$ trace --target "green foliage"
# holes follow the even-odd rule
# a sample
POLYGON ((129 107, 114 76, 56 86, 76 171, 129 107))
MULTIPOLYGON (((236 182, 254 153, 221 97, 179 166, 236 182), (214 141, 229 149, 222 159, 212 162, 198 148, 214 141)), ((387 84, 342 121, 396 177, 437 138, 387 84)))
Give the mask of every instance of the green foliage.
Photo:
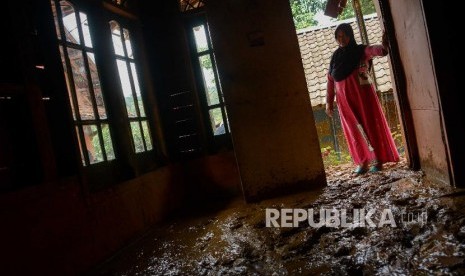
POLYGON ((200 58, 201 67, 207 69, 212 69, 213 65, 212 67, 212 62, 210 58, 208 57, 210 56, 203 56, 208 58, 200 58))
MULTIPOLYGON (((292 11, 294 22, 296 29, 301 29, 309 27, 318 25, 318 21, 314 18, 317 13, 325 10, 327 0, 290 0, 290 3, 292 11)), ((365 15, 377 12, 376 11, 372 0, 359 0, 360 2, 362 13, 365 15)), ((352 1, 347 1, 346 7, 338 18, 338 20, 342 20, 352 18, 356 15, 355 14, 353 8, 352 1)))
MULTIPOLYGON (((376 10, 372 0, 359 0, 363 16, 364 15, 366 15, 371 14, 376 12, 376 10)), ((355 17, 355 13, 353 7, 352 1, 348 1, 346 6, 341 14, 339 15, 338 20, 342 20, 351 18, 355 17)))
MULTIPOLYGON (((199 60, 202 71, 206 93, 208 106, 215 105, 219 103, 219 95, 216 80, 214 74, 212 60, 209 55, 203 55, 199 60)), ((212 126, 214 132, 216 128, 223 120, 223 116, 219 108, 210 109, 210 119, 212 126)))
MULTIPOLYGON (((147 130, 143 129, 142 132, 138 123, 132 122, 131 125, 131 131, 136 152, 141 152, 145 151, 144 147, 143 142, 149 143, 151 142, 146 140, 149 139, 147 130)), ((139 113, 137 113, 136 104, 132 95, 125 97, 126 108, 128 116, 132 118, 137 117, 145 117, 145 112, 143 108, 143 102, 140 95, 137 95, 138 101, 139 113)), ((144 123, 143 126, 144 128, 144 123)))
POLYGON ((398 124, 396 129, 392 131, 391 132, 393 138, 395 142, 397 149, 400 155, 404 153, 403 137, 401 131, 400 124, 398 124))
POLYGON ((113 149, 113 145, 109 128, 107 124, 103 124, 105 125, 102 125, 102 136, 104 144, 105 145, 101 145, 100 142, 99 137, 96 131, 94 134, 92 138, 92 142, 94 150, 94 157, 93 155, 94 160, 98 160, 99 162, 104 160, 103 153, 103 147, 105 148, 105 152, 107 156, 107 160, 111 160, 116 158, 115 157, 113 149))
POLYGON ((296 29, 301 29, 306 28, 311 26, 315 26, 319 23, 314 19, 315 14, 319 11, 324 10, 325 0, 290 0, 290 2, 296 29))
MULTIPOLYGON (((349 152, 344 150, 340 152, 335 151, 331 146, 327 146, 321 148, 322 159, 325 166, 332 166, 344 164, 352 161, 349 152)), ((392 130, 391 133, 396 145, 398 151, 400 155, 403 155, 404 153, 403 137, 400 128, 400 124, 398 124, 396 129, 392 130)))
POLYGON ((125 99, 126 106, 127 112, 129 117, 133 117, 137 116, 136 108, 134 100, 134 98, 131 94, 130 96, 126 96, 125 99))
POLYGON ((333 150, 331 146, 329 146, 321 148, 321 152, 323 160, 324 165, 327 166, 331 166, 343 164, 350 162, 352 160, 351 157, 348 152, 342 151, 344 152, 337 152, 333 150))

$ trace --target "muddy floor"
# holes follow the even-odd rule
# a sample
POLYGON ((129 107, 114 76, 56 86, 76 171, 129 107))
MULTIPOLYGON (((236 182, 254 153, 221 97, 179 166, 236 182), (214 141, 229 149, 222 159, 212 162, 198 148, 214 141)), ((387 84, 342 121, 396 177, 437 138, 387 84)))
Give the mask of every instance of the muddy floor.
MULTIPOLYGON (((88 275, 465 275, 465 192, 445 186, 429 183, 420 171, 409 171, 403 162, 385 167, 381 172, 356 176, 351 174, 352 167, 347 165, 327 169, 328 186, 319 192, 307 192, 246 205, 241 198, 233 200, 226 205, 203 212, 193 212, 188 216, 176 219, 156 228, 144 237, 108 261, 92 271, 88 275), (313 209, 312 224, 323 221, 323 225, 310 225, 309 220, 302 221, 295 227, 276 227, 270 220, 270 228, 266 224, 266 208, 281 211, 289 208, 307 211, 307 217, 313 209), (346 210, 346 224, 342 224, 342 210, 346 210), (334 217, 324 215, 327 210, 333 210, 334 217)), ((293 222, 288 216, 283 220, 275 220, 278 224, 293 222)))

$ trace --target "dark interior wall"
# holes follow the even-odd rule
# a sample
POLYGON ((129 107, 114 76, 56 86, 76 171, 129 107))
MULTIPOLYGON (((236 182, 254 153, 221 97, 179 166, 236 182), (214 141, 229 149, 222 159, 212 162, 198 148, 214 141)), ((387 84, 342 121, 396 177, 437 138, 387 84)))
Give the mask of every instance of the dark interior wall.
POLYGON ((440 103, 431 49, 424 15, 421 1, 420 0, 402 2, 398 1, 389 1, 391 9, 393 23, 402 66, 405 77, 405 91, 396 91, 405 94, 408 101, 413 122, 421 168, 432 180, 448 183, 452 183, 450 178, 447 146, 443 131, 442 109, 440 103))
MULTIPOLYGON (((238 195, 240 190, 236 163, 233 152, 227 152, 212 156, 199 156, 194 160, 175 163, 165 160, 172 165, 154 167, 148 172, 124 181, 116 181, 97 191, 92 191, 89 187, 79 161, 64 79, 59 57, 49 3, 47 0, 27 1, 8 1, 7 16, 1 18, 6 26, 12 26, 8 43, 3 45, 2 59, 11 69, 0 84, 0 96, 20 92, 23 100, 16 102, 22 109, 1 109, 2 115, 10 115, 22 111, 21 116, 4 116, 0 121, 1 141, 13 142, 22 147, 20 151, 11 152, 11 148, 1 146, 1 164, 7 164, 15 154, 19 161, 26 161, 17 173, 25 178, 20 180, 21 185, 0 193, 0 243, 2 247, 0 275, 76 275, 109 257, 132 240, 189 203, 205 203, 238 195), (46 65, 44 83, 34 73, 34 53, 38 53, 46 65), (43 105, 42 95, 51 96, 51 108, 38 108, 33 105, 43 105), (58 174, 53 175, 53 168, 45 169, 52 164, 46 160, 56 157, 58 174), (24 140, 12 139, 14 129, 20 130, 18 135, 32 145, 22 145, 24 140), (35 171, 53 176, 35 178, 35 171), (11 124, 26 119, 27 124, 11 124), (39 37, 38 45, 29 41, 39 37), (35 18, 43 26, 38 29, 35 18), (31 95, 39 100, 29 99, 31 95)), ((143 45, 148 54, 148 65, 154 86, 152 90, 161 101, 160 113, 169 130, 172 119, 169 114, 168 95, 171 91, 194 90, 182 21, 178 15, 176 3, 171 1, 170 12, 166 14, 158 5, 145 11, 150 14, 151 9, 158 11, 155 15, 148 15, 150 20, 142 24, 145 29, 144 37, 148 41, 143 45)), ((172 136, 162 133, 162 137, 171 145, 166 157, 176 159, 176 144, 170 140, 172 136)), ((107 170, 100 170, 100 181, 105 181, 111 172, 107 170)), ((99 10, 90 9, 88 15, 98 15, 99 10)), ((105 40, 97 38, 94 45, 103 44, 105 40)))
POLYGON ((463 49, 462 43, 458 42, 463 24, 462 20, 463 16, 461 9, 458 9, 446 2, 436 1, 422 1, 430 40, 441 105, 446 137, 448 145, 448 152, 452 166, 452 173, 454 180, 456 186, 465 187, 465 172, 462 168, 465 161, 465 148, 463 144, 465 140, 465 110, 463 107, 463 101, 458 100, 463 94, 463 84, 460 83, 463 78, 465 72, 465 68, 459 58, 463 49))
POLYGON ((66 99, 66 95, 58 95, 53 88, 56 80, 47 75, 44 70, 37 67, 47 65, 47 70, 53 68, 56 64, 46 63, 48 56, 42 50, 48 48, 39 37, 38 33, 44 24, 37 15, 43 13, 40 6, 34 1, 25 1, 19 2, 9 1, 4 4, 1 21, 6 31, 1 49, 0 100, 1 109, 0 134, 2 142, 0 148, 0 190, 5 191, 13 190, 17 187, 27 186, 54 180, 58 177, 70 176, 76 173, 76 152, 73 143, 72 127, 68 116, 59 116, 55 114, 67 114, 68 110, 66 105, 60 105, 62 98, 66 99), (26 169, 30 170, 30 174, 23 174, 26 169), (43 83, 49 83, 48 87, 44 88, 43 83))
POLYGON ((185 19, 179 10, 178 1, 140 1, 139 9, 143 35, 146 43, 145 48, 147 52, 148 62, 151 67, 151 79, 154 84, 155 91, 158 102, 158 107, 164 127, 164 138, 168 151, 167 157, 172 160, 180 160, 187 159, 204 154, 207 148, 204 127, 201 120, 198 99, 189 51, 187 37, 185 31, 185 19), (179 139, 179 137, 188 133, 196 133, 195 137, 188 140, 179 139), (188 119, 190 123, 180 126, 176 122, 183 119, 188 119), (189 153, 182 153, 186 150, 194 149, 189 153), (174 109, 181 105, 183 109, 174 109))
POLYGON ((165 166, 136 178, 90 194, 83 193, 78 177, 65 179, 47 186, 38 186, 7 194, 0 194, 0 219, 2 223, 0 230, 0 242, 2 246, 2 265, 0 269, 0 275, 78 275, 110 257, 122 248, 160 222, 168 218, 174 213, 183 212, 212 203, 227 202, 230 197, 240 195, 240 183, 234 156, 230 153, 223 153, 218 155, 200 158, 181 164, 165 166))
POLYGON ((154 224, 162 220, 181 205, 183 197, 182 185, 185 181, 181 169, 175 166, 169 166, 97 193, 86 195, 81 192, 79 182, 76 178, 63 180, 55 186, 39 186, 13 193, 0 195, 0 217, 2 224, 0 231, 0 241, 2 245, 2 263, 0 275, 76 275, 108 257, 148 229, 154 224))

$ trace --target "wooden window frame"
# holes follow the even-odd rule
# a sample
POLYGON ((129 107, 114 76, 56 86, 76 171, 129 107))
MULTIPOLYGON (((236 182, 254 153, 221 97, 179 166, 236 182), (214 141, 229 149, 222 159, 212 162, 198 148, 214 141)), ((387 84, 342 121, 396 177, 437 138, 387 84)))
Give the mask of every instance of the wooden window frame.
MULTIPOLYGON (((67 0, 73 7, 76 13, 84 12, 90 24, 89 31, 93 39, 92 44, 102 90, 107 92, 102 94, 105 104, 107 117, 103 123, 108 124, 111 129, 113 148, 116 159, 107 162, 103 162, 87 165, 77 161, 78 149, 82 152, 79 142, 83 140, 82 134, 74 135, 73 142, 76 147, 76 165, 80 174, 80 179, 83 183, 83 187, 90 192, 94 192, 136 177, 153 169, 164 163, 156 139, 155 127, 156 115, 154 111, 155 98, 147 94, 154 92, 149 90, 152 86, 146 82, 150 80, 146 76, 148 68, 147 63, 137 62, 144 60, 143 48, 139 45, 141 38, 138 19, 134 14, 122 11, 122 9, 103 0, 103 5, 99 7, 82 0, 67 0), (133 118, 128 118, 120 82, 114 77, 120 78, 115 57, 113 53, 112 36, 109 24, 110 20, 114 20, 131 31, 131 41, 134 54, 134 66, 139 84, 140 96, 144 103, 145 111, 145 116, 138 116, 137 122, 140 129, 149 129, 149 136, 144 137, 144 151, 136 154, 133 144, 130 123, 133 118), (147 141, 150 141, 150 148, 147 141)), ((58 48, 71 46, 61 35, 57 40, 56 49, 50 49, 51 57, 61 66, 56 70, 63 70, 63 62, 59 59, 60 53, 58 48)), ((61 104, 66 106, 70 116, 68 121, 70 125, 74 122, 74 112, 78 110, 66 91, 66 97, 62 97, 61 104)), ((59 35, 64 31, 64 26, 55 27, 58 25, 50 21, 49 28, 53 27, 54 38, 58 38, 56 29, 60 30, 59 35)), ((60 80, 57 89, 57 93, 63 93, 67 87, 65 81, 60 80)), ((60 9, 59 0, 50 0, 48 6, 53 2, 57 10, 60 9)), ((65 70, 71 73, 68 60, 65 64, 65 70)), ((51 12, 50 20, 55 20, 51 12)), ((130 66, 128 74, 132 72, 130 66)))
POLYGON ((232 143, 230 130, 225 101, 221 86, 221 81, 215 57, 215 52, 212 43, 207 18, 203 12, 199 12, 198 14, 190 15, 186 20, 186 28, 192 62, 199 100, 202 112, 202 115, 206 130, 209 150, 214 152, 222 148, 232 148, 232 143), (218 104, 209 104, 207 95, 208 91, 205 83, 199 58, 208 55, 210 59, 215 80, 216 89, 218 94, 218 104), (210 114, 210 111, 218 108, 220 109, 223 121, 224 133, 215 135, 212 125, 210 114), (197 51, 197 47, 193 29, 198 26, 204 26, 207 44, 208 49, 201 51, 197 51))
POLYGON ((134 153, 138 154, 144 152, 148 152, 154 150, 151 129, 147 116, 147 104, 142 94, 142 89, 140 81, 139 67, 137 54, 133 46, 131 30, 127 25, 116 19, 113 19, 109 22, 111 34, 113 38, 113 31, 111 27, 112 22, 116 23, 119 28, 119 34, 121 45, 122 45, 123 55, 117 53, 113 42, 113 55, 119 74, 121 91, 120 95, 124 98, 124 90, 121 78, 121 72, 119 72, 118 61, 124 62, 129 83, 136 114, 135 116, 130 116, 128 109, 127 102, 125 101, 127 116, 129 123, 134 153), (143 150, 139 151, 134 138, 134 130, 132 127, 133 123, 136 123, 141 134, 143 150), (127 44, 123 38, 125 37, 125 31, 127 31, 129 35, 129 43, 131 46, 131 51, 132 57, 130 57, 128 53, 127 44), (137 92, 139 89, 139 95, 137 92))
MULTIPOLYGON (((67 90, 71 98, 69 98, 73 116, 73 122, 75 127, 78 140, 78 145, 83 166, 90 166, 102 162, 108 162, 116 158, 113 143, 113 139, 110 131, 111 154, 108 153, 109 149, 106 148, 103 133, 103 125, 107 125, 110 129, 109 116, 106 110, 105 98, 102 99, 105 109, 106 118, 102 118, 99 113, 94 84, 89 61, 89 54, 96 55, 95 50, 92 46, 88 46, 83 32, 81 18, 81 13, 86 15, 88 21, 87 13, 83 11, 74 3, 69 1, 52 0, 56 14, 55 21, 55 25, 57 33, 57 42, 60 50, 65 77, 67 81, 67 90), (80 52, 82 59, 85 72, 85 79, 87 82, 87 86, 92 107, 93 119, 85 119, 81 117, 81 112, 75 82, 75 72, 70 59, 69 49, 80 52), (69 40, 66 35, 66 29, 64 25, 61 2, 67 2, 73 9, 76 21, 76 26, 78 33, 79 41, 75 43, 69 40), (93 126, 96 127, 99 144, 103 160, 99 161, 91 160, 91 155, 89 152, 89 146, 86 142, 85 128, 87 129, 93 126)), ((95 70, 100 84, 100 79, 98 69, 95 70)), ((103 98, 105 93, 102 88, 101 93, 103 98)), ((98 68, 97 64, 94 65, 98 68)))

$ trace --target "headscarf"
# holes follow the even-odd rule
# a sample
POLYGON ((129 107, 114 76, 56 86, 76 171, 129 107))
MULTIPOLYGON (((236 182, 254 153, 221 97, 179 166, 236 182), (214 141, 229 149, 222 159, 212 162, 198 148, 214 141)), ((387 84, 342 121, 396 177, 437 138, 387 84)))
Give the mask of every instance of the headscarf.
POLYGON ((335 33, 335 38, 337 41, 337 34, 339 30, 343 31, 350 39, 349 44, 344 47, 339 47, 333 54, 330 62, 329 73, 335 81, 340 81, 346 78, 356 69, 359 64, 365 49, 366 45, 358 45, 355 40, 353 30, 350 24, 346 23, 342 23, 336 28, 335 33))

